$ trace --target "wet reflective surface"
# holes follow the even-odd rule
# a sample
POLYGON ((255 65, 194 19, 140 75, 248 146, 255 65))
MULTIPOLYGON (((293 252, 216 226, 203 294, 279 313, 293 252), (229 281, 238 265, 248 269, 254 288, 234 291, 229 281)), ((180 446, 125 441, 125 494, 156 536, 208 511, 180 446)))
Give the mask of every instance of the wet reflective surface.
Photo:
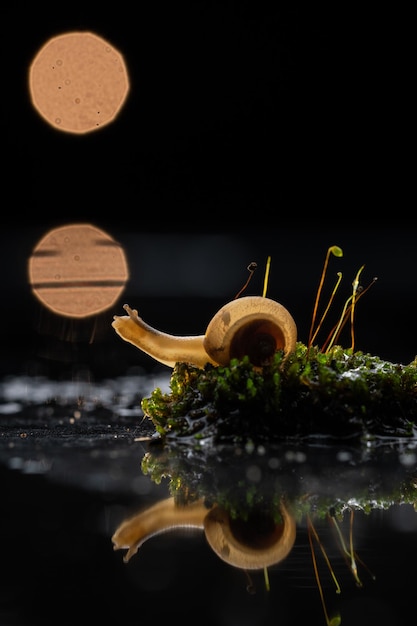
POLYGON ((142 419, 139 400, 156 386, 168 385, 168 379, 133 375, 94 384, 85 381, 55 382, 43 378, 7 377, 1 384, 1 423, 0 456, 3 492, 1 522, 3 542, 0 624, 70 624, 104 620, 127 624, 164 619, 181 620, 181 624, 322 624, 339 614, 344 624, 383 624, 400 624, 412 610, 417 550, 417 514, 414 509, 417 473, 417 444, 411 440, 380 439, 352 445, 349 441, 335 444, 318 438, 305 442, 288 441, 264 446, 225 447, 163 446, 154 439, 152 424, 142 419), (266 566, 227 562, 233 551, 225 543, 233 536, 246 554, 275 552, 266 566), (218 528, 227 532, 218 554, 210 542, 205 517, 223 511, 218 528), (288 542, 288 553, 279 561, 283 501, 296 530, 288 542), (141 524, 148 511, 169 502, 169 513, 161 509, 145 533, 141 524), (128 526, 127 541, 117 543, 118 531, 128 526), (128 541, 133 545, 143 540, 127 559, 128 541))

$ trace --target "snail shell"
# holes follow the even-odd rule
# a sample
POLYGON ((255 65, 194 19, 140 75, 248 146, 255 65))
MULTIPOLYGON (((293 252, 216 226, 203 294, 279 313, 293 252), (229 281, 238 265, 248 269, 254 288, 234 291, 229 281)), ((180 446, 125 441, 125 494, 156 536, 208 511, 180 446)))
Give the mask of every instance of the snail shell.
POLYGON ((297 331, 295 322, 286 308, 278 302, 262 296, 246 296, 234 300, 223 306, 214 316, 207 327, 205 335, 191 336, 174 336, 158 330, 145 323, 136 310, 124 305, 127 316, 114 316, 112 325, 121 338, 137 347, 163 364, 174 367, 177 362, 186 362, 203 369, 208 362, 214 365, 227 365, 233 357, 240 359, 247 355, 253 365, 261 367, 268 364, 277 350, 283 350, 285 357, 296 349, 297 331))
POLYGON ((268 363, 276 352, 282 349, 286 356, 295 349, 297 337, 297 330, 295 322, 286 308, 274 300, 260 296, 247 296, 232 301, 222 307, 212 319, 207 328, 204 340, 204 347, 208 355, 219 365, 227 365, 232 358, 242 358, 247 355, 254 366, 262 366, 268 363))
POLYGON ((281 523, 276 523, 271 515, 267 515, 256 511, 246 520, 234 519, 221 507, 215 506, 209 511, 204 520, 204 527, 207 540, 214 552, 223 560, 233 566, 248 570, 261 569, 275 564, 283 560, 293 548, 296 536, 296 523, 293 515, 291 515, 282 501, 280 506, 281 518, 281 523))

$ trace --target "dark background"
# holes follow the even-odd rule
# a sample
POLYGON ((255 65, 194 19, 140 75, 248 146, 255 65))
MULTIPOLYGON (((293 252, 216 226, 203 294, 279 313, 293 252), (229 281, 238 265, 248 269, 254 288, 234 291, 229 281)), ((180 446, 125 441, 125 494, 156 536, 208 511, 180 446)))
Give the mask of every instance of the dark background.
MULTIPOLYGON (((410 363, 417 353, 415 323, 417 304, 415 201, 411 100, 415 71, 411 63, 412 20, 405 8, 295 7, 290 3, 226 2, 57 3, 6 3, 2 5, 2 207, 0 221, 1 349, 0 376, 27 374, 59 378, 86 377, 96 379, 119 376, 138 366, 145 371, 166 370, 116 336, 110 322, 127 301, 153 326, 176 334, 200 334, 220 306, 234 297, 248 278, 247 265, 254 260, 259 266, 246 293, 261 294, 266 258, 272 256, 268 295, 282 302, 294 315, 302 342, 307 340, 316 291, 328 246, 339 245, 344 258, 331 260, 328 285, 333 286, 337 270, 344 273, 334 320, 351 291, 351 282, 363 263, 362 282, 365 288, 375 276, 379 278, 357 306, 356 347, 395 362, 410 363), (118 120, 97 132, 78 137, 50 129, 31 106, 27 86, 28 66, 40 47, 53 35, 73 30, 90 30, 105 38, 124 55, 129 71, 131 91, 118 120), (37 302, 28 285, 27 262, 35 245, 50 228, 77 222, 91 223, 105 230, 124 246, 131 274, 120 303, 100 316, 80 322, 54 316, 37 302)), ((4 477, 3 537, 9 540, 3 564, 9 581, 4 588, 8 606, 20 606, 29 623, 74 623, 83 609, 88 622, 98 615, 116 620, 120 606, 123 623, 137 623, 141 616, 169 615, 174 596, 211 603, 210 616, 215 615, 218 601, 219 623, 232 624, 240 605, 241 578, 233 599, 226 596, 236 575, 212 560, 203 572, 197 566, 198 557, 211 558, 202 542, 189 551, 179 544, 177 555, 188 575, 162 606, 158 589, 135 603, 135 586, 119 555, 109 554, 110 520, 103 535, 97 534, 97 519, 103 515, 103 499, 7 472, 4 477), (56 621, 53 606, 54 596, 66 614, 56 621)), ((405 604, 410 582, 399 556, 411 547, 411 535, 386 533, 376 517, 367 532, 369 549, 393 565, 382 583, 382 595, 393 592, 405 604)), ((368 623, 370 609, 380 624, 398 623, 380 597, 365 600, 352 599, 346 623, 368 623)), ((278 623, 276 595, 265 616, 263 603, 256 599, 245 623, 278 623)), ((316 610, 319 624, 323 623, 315 580, 300 581, 316 610)), ((178 602, 171 613, 195 624, 195 613, 178 602)), ((305 533, 299 549, 309 555, 305 533)), ((298 594, 290 598, 303 614, 298 594)), ((287 602, 284 615, 291 621, 291 610, 287 602)))
POLYGON ((356 346, 394 361, 411 362, 417 350, 413 325, 416 309, 414 198, 409 147, 411 130, 410 99, 409 20, 402 11, 307 8, 228 2, 138 3, 135 7, 123 2, 110 9, 90 3, 73 3, 67 8, 36 3, 21 11, 16 4, 3 6, 4 86, 3 194, 0 247, 3 291, 0 342, 9 356, 2 361, 2 370, 36 367, 71 375, 71 367, 79 360, 102 376, 108 368, 122 371, 138 360, 151 368, 154 364, 117 338, 109 324, 125 301, 139 309, 146 321, 164 330, 184 334, 202 333, 216 308, 234 296, 247 280, 247 265, 254 260, 259 268, 246 293, 261 293, 266 259, 272 257, 268 294, 288 307, 298 323, 300 340, 306 341, 318 282, 328 246, 340 245, 345 258, 332 260, 327 284, 333 286, 337 270, 344 276, 334 320, 351 291, 351 283, 360 266, 366 264, 361 276, 364 287, 377 275, 378 280, 357 308, 356 346), (36 52, 50 36, 73 30, 90 30, 109 40, 126 58, 131 86, 128 100, 116 122, 82 137, 52 130, 31 106, 27 86, 28 67, 36 52), (125 247, 131 277, 119 304, 98 318, 82 324, 51 316, 34 300, 27 282, 27 262, 34 246, 51 227, 82 221, 104 229, 125 247))

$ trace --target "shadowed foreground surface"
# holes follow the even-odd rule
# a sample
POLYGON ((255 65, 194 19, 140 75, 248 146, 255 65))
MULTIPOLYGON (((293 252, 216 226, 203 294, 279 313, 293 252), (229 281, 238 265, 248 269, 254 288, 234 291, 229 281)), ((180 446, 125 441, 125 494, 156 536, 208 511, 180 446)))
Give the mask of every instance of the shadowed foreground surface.
MULTIPOLYGON (((170 494, 168 474, 158 484, 140 470, 144 455, 168 456, 171 474, 185 467, 191 482, 198 474, 197 488, 203 488, 209 474, 213 490, 236 480, 240 470, 235 451, 201 456, 183 448, 161 451, 138 439, 152 435, 152 424, 142 421, 137 395, 148 393, 153 384, 166 384, 163 376, 159 381, 124 377, 101 384, 75 388, 73 383, 12 378, 2 384, 0 457, 3 492, 0 523, 3 540, 2 559, 3 581, 0 593, 0 624, 19 625, 92 623, 104 619, 132 625, 140 621, 181 620, 181 624, 276 624, 325 623, 314 573, 305 524, 299 524, 295 546, 285 561, 269 569, 269 592, 262 572, 247 574, 222 562, 209 548, 201 531, 176 530, 148 539, 129 563, 123 563, 123 551, 114 551, 110 538, 123 520, 170 494), (248 592, 250 581, 256 593, 248 592)), ((368 450, 347 446, 291 445, 241 452, 241 479, 264 471, 264 484, 277 474, 287 490, 297 489, 331 496, 364 490, 377 501, 380 493, 395 493, 392 505, 377 506, 367 515, 358 508, 353 529, 355 551, 376 578, 359 565, 363 588, 357 589, 328 522, 319 519, 315 526, 343 590, 338 597, 322 559, 319 568, 329 613, 341 610, 343 624, 365 624, 373 614, 373 624, 393 625, 404 622, 411 609, 415 558, 417 554, 417 516, 409 502, 398 504, 398 487, 410 481, 409 491, 401 486, 402 497, 412 497, 416 459, 413 442, 384 441, 368 450)))

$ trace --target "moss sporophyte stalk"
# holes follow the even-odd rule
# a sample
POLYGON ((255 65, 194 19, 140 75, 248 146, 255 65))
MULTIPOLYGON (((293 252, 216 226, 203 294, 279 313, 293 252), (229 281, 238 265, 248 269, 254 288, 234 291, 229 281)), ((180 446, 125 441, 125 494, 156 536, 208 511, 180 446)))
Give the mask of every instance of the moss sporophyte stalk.
MULTIPOLYGON (((157 388, 141 404, 144 415, 152 421, 160 437, 199 441, 209 438, 213 441, 271 440, 286 437, 328 436, 332 438, 385 436, 410 437, 415 434, 417 415, 417 358, 407 365, 393 363, 355 349, 354 318, 358 302, 374 283, 376 278, 364 289, 359 282, 364 266, 359 269, 352 283, 352 292, 345 302, 338 320, 320 346, 315 343, 324 329, 324 324, 342 279, 340 271, 326 306, 319 317, 321 295, 330 257, 342 257, 342 250, 332 245, 327 252, 314 306, 311 326, 307 344, 297 340, 296 324, 288 310, 276 301, 266 297, 267 278, 269 274, 269 257, 262 296, 241 296, 242 288, 233 300, 222 307, 209 323, 203 336, 177 337, 157 330, 145 323, 136 310, 125 305, 126 316, 115 316, 112 325, 121 337, 160 362, 172 367, 169 394, 157 388), (350 323, 350 346, 346 348, 338 344, 343 328, 350 323)), ((255 264, 251 263, 248 269, 252 276, 255 264)))

